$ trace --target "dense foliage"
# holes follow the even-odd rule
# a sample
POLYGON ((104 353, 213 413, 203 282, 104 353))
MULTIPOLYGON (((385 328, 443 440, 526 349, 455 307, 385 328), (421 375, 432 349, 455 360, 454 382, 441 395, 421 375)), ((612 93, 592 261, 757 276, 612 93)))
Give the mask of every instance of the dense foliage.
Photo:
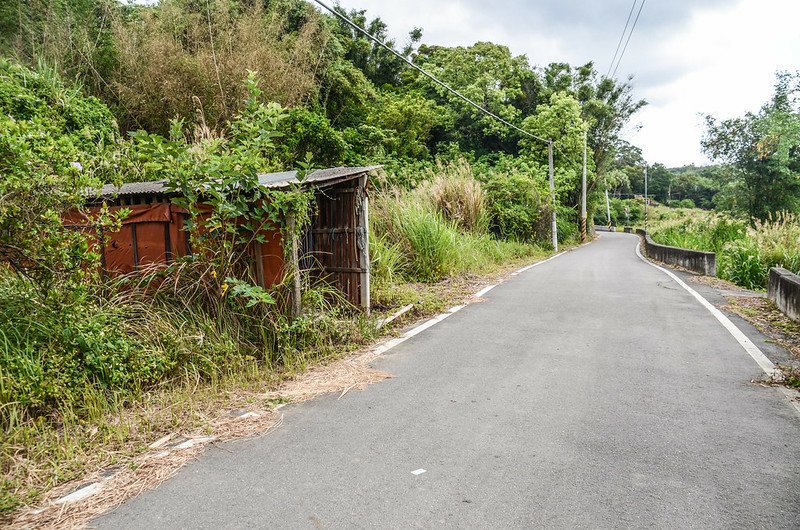
MULTIPOLYGON (((304 277, 302 315, 290 316, 288 280, 265 290, 248 273, 246 247, 265 228, 287 230, 285 218, 308 221, 312 197, 298 189, 281 194, 257 186, 257 172, 326 166, 384 164, 385 172, 373 179, 370 241, 375 308, 389 310, 425 295, 405 283, 435 282, 453 275, 489 271, 511 260, 543 255, 549 242, 549 213, 557 210, 561 242, 575 237, 584 137, 589 151, 590 209, 595 207, 624 144, 617 134, 644 102, 633 98, 630 84, 598 76, 592 64, 534 66, 504 46, 486 41, 458 48, 424 45, 420 28, 413 28, 401 53, 500 116, 555 142, 556 203, 547 190, 547 147, 479 113, 337 19, 320 13, 301 0, 165 0, 149 5, 103 0, 10 0, 0 5, 0 421, 7 435, 0 444, 0 463, 5 477, 0 496, 0 512, 14 508, 29 483, 52 484, 70 478, 56 472, 24 473, 18 461, 42 462, 21 449, 42 433, 64 432, 68 422, 84 422, 112 412, 158 386, 177 381, 213 381, 222 374, 261 368, 289 372, 331 353, 342 343, 360 341, 375 331, 329 287, 304 277), (94 241, 85 230, 63 224, 63 213, 82 209, 87 192, 103 183, 162 180, 181 195, 180 204, 190 213, 194 255, 129 277, 103 277, 94 241)), ((112 215, 107 209, 86 221, 96 234, 115 230, 128 212, 123 208, 112 215)), ((386 24, 357 9, 346 14, 381 39, 387 35, 386 24)))

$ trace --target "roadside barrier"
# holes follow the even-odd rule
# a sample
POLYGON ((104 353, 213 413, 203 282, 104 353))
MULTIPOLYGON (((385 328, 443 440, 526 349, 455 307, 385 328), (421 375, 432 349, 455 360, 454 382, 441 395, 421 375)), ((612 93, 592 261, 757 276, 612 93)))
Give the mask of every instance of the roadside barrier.
POLYGON ((637 229, 636 232, 643 240, 643 249, 646 255, 655 260, 671 265, 679 266, 690 271, 708 276, 716 276, 716 255, 710 252, 706 252, 663 245, 656 243, 652 240, 647 232, 641 229, 637 229))
POLYGON ((773 300, 783 313, 793 320, 800 321, 800 277, 783 268, 772 267, 769 272, 768 297, 773 300))

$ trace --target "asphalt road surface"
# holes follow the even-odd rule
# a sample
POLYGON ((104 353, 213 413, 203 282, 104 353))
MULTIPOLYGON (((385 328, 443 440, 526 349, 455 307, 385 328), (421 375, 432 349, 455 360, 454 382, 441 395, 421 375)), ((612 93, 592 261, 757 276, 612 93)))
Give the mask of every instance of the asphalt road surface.
POLYGON ((385 354, 375 365, 395 377, 344 397, 329 396, 285 408, 284 425, 261 439, 229 443, 212 449, 158 489, 142 495, 93 523, 98 528, 497 528, 520 527, 800 528, 800 415, 777 389, 751 383, 764 375, 755 362, 707 310, 673 280, 635 256, 636 236, 605 233, 599 240, 513 277, 487 294, 484 302, 472 304, 385 354))

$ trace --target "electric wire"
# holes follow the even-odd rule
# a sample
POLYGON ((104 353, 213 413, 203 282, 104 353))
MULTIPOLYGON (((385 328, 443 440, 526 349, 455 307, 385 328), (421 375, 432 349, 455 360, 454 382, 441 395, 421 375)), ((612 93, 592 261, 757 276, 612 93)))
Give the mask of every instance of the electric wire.
POLYGON ((619 40, 613 57, 606 75, 607 78, 610 77, 611 72, 618 55, 620 48, 624 39, 632 16, 638 0, 634 0, 632 4, 631 8, 622 33, 619 40))
POLYGON ((627 39, 619 58, 612 74, 612 78, 614 78, 623 58, 626 51, 632 35, 634 31, 640 16, 646 0, 642 0, 639 9, 635 18, 627 39))
POLYGON ((528 137, 547 143, 553 141, 536 135, 525 130, 504 119, 485 108, 442 81, 401 54, 370 33, 365 29, 352 22, 348 17, 330 7, 320 0, 311 0, 335 16, 372 41, 388 51, 432 81, 480 111, 510 128, 528 137))

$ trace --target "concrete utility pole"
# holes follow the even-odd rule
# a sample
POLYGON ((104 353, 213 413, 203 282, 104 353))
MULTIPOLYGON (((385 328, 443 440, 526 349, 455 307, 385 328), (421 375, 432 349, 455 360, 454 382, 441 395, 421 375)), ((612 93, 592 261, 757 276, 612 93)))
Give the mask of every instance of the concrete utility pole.
POLYGON ((588 129, 584 133, 583 165, 582 168, 582 184, 581 207, 581 218, 580 222, 581 242, 585 243, 587 239, 587 143, 588 129))
POLYGON ((607 208, 607 225, 610 231, 612 225, 610 209, 610 202, 607 188, 605 191, 606 204, 607 208))
POLYGON ((645 164, 644 171, 645 200, 644 213, 644 225, 646 231, 647 229, 648 204, 649 203, 648 192, 648 177, 647 164, 645 164))
POLYGON ((548 139, 548 151, 549 173, 549 181, 552 204, 552 218, 551 223, 552 243, 554 251, 558 252, 557 229, 556 204, 555 192, 554 175, 553 144, 553 141, 548 139))

